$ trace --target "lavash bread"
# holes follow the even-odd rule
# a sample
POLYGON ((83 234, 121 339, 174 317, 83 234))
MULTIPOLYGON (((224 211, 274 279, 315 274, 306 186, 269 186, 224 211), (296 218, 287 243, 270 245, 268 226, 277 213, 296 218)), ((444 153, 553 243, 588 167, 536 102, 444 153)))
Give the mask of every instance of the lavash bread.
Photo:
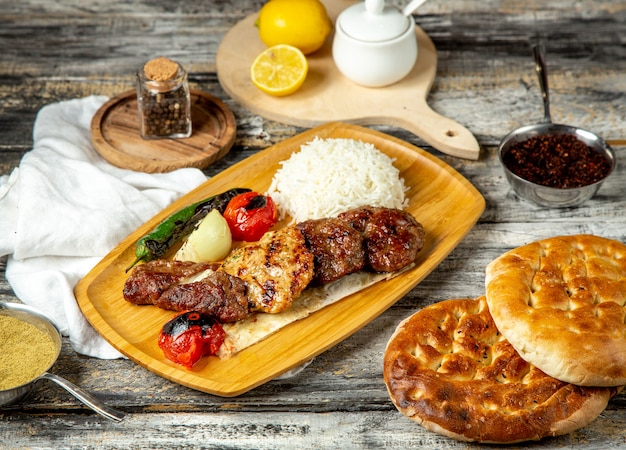
POLYGON ((458 440, 488 443, 512 443, 569 433, 588 424, 602 412, 617 388, 580 387, 552 378, 522 359, 497 329, 483 296, 477 299, 448 300, 428 306, 403 321, 392 335, 385 351, 384 362, 384 379, 390 396, 398 410, 427 429, 458 440))
POLYGON ((497 327, 522 357, 554 378, 583 386, 616 386, 626 384, 626 246, 617 241, 591 235, 575 235, 549 238, 531 243, 509 251, 491 262, 486 269, 486 296, 488 305, 497 327))

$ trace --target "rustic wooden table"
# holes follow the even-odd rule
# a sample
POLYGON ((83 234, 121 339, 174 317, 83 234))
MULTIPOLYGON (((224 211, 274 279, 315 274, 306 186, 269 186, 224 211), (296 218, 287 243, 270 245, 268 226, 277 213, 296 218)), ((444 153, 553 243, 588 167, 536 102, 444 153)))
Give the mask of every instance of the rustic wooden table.
MULTIPOLYGON (((389 400, 382 378, 381 360, 386 343, 397 323, 424 305, 449 298, 478 296, 484 292, 484 268, 491 259, 514 246, 559 234, 592 233, 626 242, 626 47, 626 6, 622 0, 574 1, 437 0, 422 5, 417 21, 436 44, 438 59, 437 76, 427 101, 435 111, 466 126, 481 144, 480 160, 472 161, 444 155, 401 127, 371 126, 426 149, 458 170, 485 196, 487 207, 475 228, 425 280, 381 316, 343 342, 316 358, 306 369, 293 378, 268 383, 236 398, 216 397, 172 383, 127 360, 100 360, 75 354, 66 338, 54 372, 93 392, 97 397, 131 414, 124 422, 114 423, 101 418, 58 387, 43 383, 22 404, 0 409, 0 447, 5 448, 405 448, 416 447, 449 449, 477 447, 429 433, 397 412, 389 400), (544 38, 548 54, 554 120, 593 130, 613 145, 619 160, 617 169, 594 198, 578 208, 556 210, 538 207, 519 199, 509 188, 496 158, 498 140, 515 127, 539 121, 544 116, 529 43, 544 38)), ((137 64, 165 51, 188 67, 192 87, 212 93, 225 101, 237 117, 237 141, 229 154, 206 171, 209 176, 304 129, 255 116, 231 100, 221 87, 216 76, 216 52, 222 36, 236 23, 259 9, 264 1, 225 0, 212 2, 171 1, 1 0, 0 9, 0 175, 9 174, 32 147, 32 126, 38 109, 50 103, 95 94, 112 96, 132 88, 137 64)), ((588 426, 568 435, 528 445, 539 448, 623 448, 626 444, 626 394, 613 398, 604 413, 588 426)), ((0 282, 0 301, 18 301, 3 276, 0 282)), ((2 258, 0 268, 4 273, 7 258, 2 258)))

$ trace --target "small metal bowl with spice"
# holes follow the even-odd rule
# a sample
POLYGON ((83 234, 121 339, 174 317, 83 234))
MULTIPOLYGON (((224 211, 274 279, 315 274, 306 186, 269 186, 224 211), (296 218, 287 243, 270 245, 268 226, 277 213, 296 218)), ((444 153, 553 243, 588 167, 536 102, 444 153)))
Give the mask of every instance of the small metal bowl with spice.
POLYGON ((543 124, 520 128, 506 136, 499 147, 499 157, 509 183, 517 194, 542 206, 559 207, 567 207, 580 205, 594 196, 604 181, 614 169, 616 162, 614 153, 608 145, 594 134, 584 130, 565 125, 551 124, 543 124))
POLYGON ((47 371, 55 364, 61 350, 61 335, 55 324, 41 312, 29 306, 18 303, 0 302, 0 408, 20 401, 28 394, 39 380, 46 379, 52 381, 63 388, 87 406, 102 416, 114 421, 121 421, 126 414, 120 411, 105 405, 87 392, 64 378, 47 371))
POLYGON ((508 181, 518 195, 539 205, 553 207, 567 207, 578 206, 593 197, 606 179, 612 172, 616 164, 615 154, 609 145, 593 133, 573 126, 552 123, 550 115, 547 77, 543 53, 543 47, 539 45, 534 48, 535 61, 543 96, 545 117, 542 123, 516 129, 503 138, 498 149, 498 155, 508 181))

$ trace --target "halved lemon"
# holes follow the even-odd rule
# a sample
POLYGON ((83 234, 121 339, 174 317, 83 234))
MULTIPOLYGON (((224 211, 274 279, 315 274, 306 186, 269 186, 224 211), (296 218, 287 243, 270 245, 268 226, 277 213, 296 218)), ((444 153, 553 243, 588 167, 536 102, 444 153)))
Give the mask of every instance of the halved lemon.
POLYGON ((254 85, 261 90, 273 96, 285 96, 293 93, 299 89, 305 81, 308 71, 308 62, 302 51, 295 47, 290 45, 280 44, 266 49, 257 56, 251 66, 251 78, 254 85))

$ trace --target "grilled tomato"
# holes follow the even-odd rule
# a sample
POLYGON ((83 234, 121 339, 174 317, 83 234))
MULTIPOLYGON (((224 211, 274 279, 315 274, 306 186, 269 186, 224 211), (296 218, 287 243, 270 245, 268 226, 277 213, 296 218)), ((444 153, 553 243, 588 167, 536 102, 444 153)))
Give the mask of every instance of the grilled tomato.
POLYGON ((223 215, 229 225, 233 240, 252 242, 259 240, 277 221, 277 209, 274 202, 271 197, 254 192, 248 192, 235 196, 228 204, 223 215))
POLYGON ((224 340, 226 334, 219 322, 212 316, 193 311, 188 311, 178 315, 164 325, 158 339, 158 344, 164 353, 165 357, 171 361, 184 366, 189 370, 201 357, 216 354, 224 340))

